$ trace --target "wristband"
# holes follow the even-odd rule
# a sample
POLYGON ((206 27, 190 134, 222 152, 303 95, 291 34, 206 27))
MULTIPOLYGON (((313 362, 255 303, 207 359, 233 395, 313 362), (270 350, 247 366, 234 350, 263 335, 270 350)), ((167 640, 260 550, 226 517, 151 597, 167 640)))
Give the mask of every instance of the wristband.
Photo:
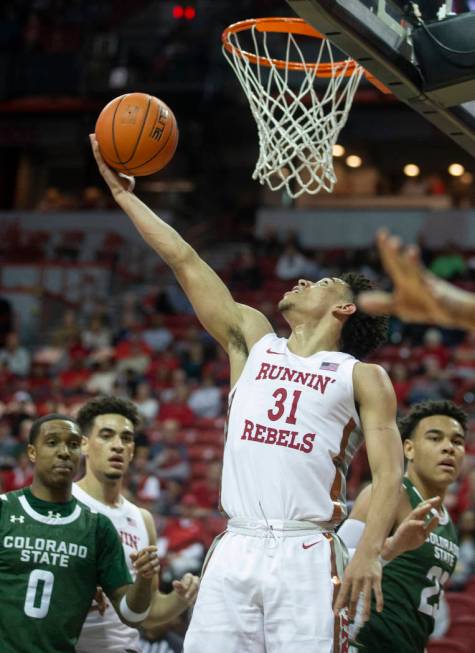
POLYGON ((122 616, 129 622, 133 623, 137 623, 143 621, 148 615, 150 611, 150 604, 144 612, 140 613, 135 612, 130 609, 127 603, 126 596, 125 594, 121 600, 119 605, 119 609, 122 616))

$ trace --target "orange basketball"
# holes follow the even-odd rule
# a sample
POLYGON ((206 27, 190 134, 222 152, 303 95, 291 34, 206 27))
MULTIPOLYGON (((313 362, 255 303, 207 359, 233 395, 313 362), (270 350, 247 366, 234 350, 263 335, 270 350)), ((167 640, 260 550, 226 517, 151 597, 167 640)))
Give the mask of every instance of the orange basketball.
POLYGON ((162 100, 144 93, 129 93, 116 98, 107 104, 101 112, 96 122, 95 131, 101 154, 108 165, 118 171, 134 176, 143 176, 152 174, 165 167, 174 155, 178 141, 178 130, 176 120, 172 111, 162 100))

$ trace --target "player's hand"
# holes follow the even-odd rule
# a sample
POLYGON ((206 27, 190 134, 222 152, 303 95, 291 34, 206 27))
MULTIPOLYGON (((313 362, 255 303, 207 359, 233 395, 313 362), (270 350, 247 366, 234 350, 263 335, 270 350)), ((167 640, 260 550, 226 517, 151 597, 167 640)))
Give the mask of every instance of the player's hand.
POLYGON ((374 291, 361 293, 357 300, 358 305, 366 312, 377 315, 386 314, 394 315, 407 322, 436 324, 442 326, 469 329, 475 328, 475 295, 462 290, 431 274, 422 264, 418 248, 414 246, 403 247, 399 238, 391 235, 383 229, 378 233, 377 244, 384 268, 393 281, 394 289, 392 293, 374 291))
POLYGON ((360 599, 362 603, 362 612, 361 619, 363 623, 369 619, 371 607, 371 599, 373 591, 375 595, 377 612, 381 612, 383 608, 383 599, 381 587, 382 570, 382 566, 378 556, 369 556, 364 550, 359 552, 358 548, 352 559, 348 565, 343 576, 343 580, 338 592, 337 599, 334 605, 334 612, 337 616, 341 610, 348 607, 348 616, 351 621, 355 618, 357 604, 360 599))
POLYGON ((440 497, 434 497, 422 503, 410 512, 405 519, 401 522, 393 536, 387 538, 381 554, 384 559, 389 561, 407 551, 416 549, 423 545, 428 536, 437 526, 439 522, 439 517, 434 511, 440 508, 441 502, 440 497))
POLYGON ((160 566, 156 546, 147 546, 141 550, 130 554, 130 558, 133 564, 133 567, 138 577, 146 580, 150 580, 159 572, 160 566))
POLYGON ((187 573, 179 580, 174 580, 172 584, 175 591, 180 598, 185 602, 188 607, 190 607, 195 603, 199 587, 200 580, 197 576, 187 573))
POLYGON ((107 600, 106 596, 101 587, 97 586, 96 590, 90 610, 90 612, 98 611, 101 616, 103 616, 109 604, 107 600))
POLYGON ((114 171, 105 163, 100 151, 99 146, 95 134, 89 134, 93 153, 97 163, 100 172, 115 198, 125 191, 126 192, 133 192, 135 185, 135 181, 134 177, 126 175, 122 173, 118 173, 114 171))

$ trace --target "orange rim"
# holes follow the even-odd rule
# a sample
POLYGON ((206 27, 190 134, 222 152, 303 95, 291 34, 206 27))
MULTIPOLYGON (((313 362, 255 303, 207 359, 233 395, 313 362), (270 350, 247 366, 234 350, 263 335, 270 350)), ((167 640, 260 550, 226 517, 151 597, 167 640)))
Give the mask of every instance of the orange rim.
MULTIPOLYGON (((232 44, 230 40, 230 35, 256 28, 259 32, 289 33, 307 36, 322 40, 326 37, 302 19, 287 17, 272 17, 268 18, 248 19, 234 23, 224 30, 221 37, 224 48, 230 53, 238 55, 251 63, 268 67, 275 66, 281 69, 287 68, 291 70, 301 71, 314 70, 316 76, 326 78, 343 76, 350 77, 359 65, 354 59, 350 59, 332 63, 312 63, 290 62, 280 59, 271 59, 248 52, 232 44)), ((364 74, 367 80, 374 85, 377 89, 386 94, 391 94, 390 90, 372 74, 364 69, 364 74)))
POLYGON ((303 35, 322 40, 326 37, 300 18, 271 17, 245 20, 235 23, 226 28, 222 34, 222 42, 225 49, 229 52, 245 59, 251 63, 268 67, 275 66, 280 69, 288 69, 298 71, 314 70, 319 77, 326 77, 351 76, 359 64, 351 58, 346 60, 332 63, 307 63, 287 61, 280 59, 271 59, 245 51, 231 43, 230 36, 251 29, 255 27, 259 32, 287 33, 303 35))

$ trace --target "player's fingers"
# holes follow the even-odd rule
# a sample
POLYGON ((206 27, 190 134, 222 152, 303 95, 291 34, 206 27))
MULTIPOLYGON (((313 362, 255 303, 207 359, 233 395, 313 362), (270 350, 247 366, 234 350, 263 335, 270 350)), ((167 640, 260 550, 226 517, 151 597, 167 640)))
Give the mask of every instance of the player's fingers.
POLYGON ((372 589, 374 593, 375 597, 376 605, 376 609, 378 613, 382 612, 384 605, 383 595, 382 591, 381 582, 381 578, 377 578, 379 579, 374 580, 372 584, 372 589))
POLYGON ((378 233, 377 238, 377 243, 379 252, 383 266, 391 278, 396 282, 401 279, 404 274, 400 253, 401 249, 401 240, 399 237, 390 235, 388 232, 383 231, 378 233))
POLYGON ((334 613, 337 617, 340 610, 346 607, 348 603, 348 600, 351 587, 351 582, 344 579, 338 590, 337 596, 336 600, 334 604, 334 613))
POLYGON ((199 578, 193 575, 191 583, 185 595, 185 598, 189 604, 190 603, 193 602, 196 598, 199 588, 199 578))
POLYGON ((181 596, 185 595, 186 590, 184 586, 181 581, 175 580, 173 582, 172 580, 172 585, 175 591, 181 596))
MULTIPOLYGON (((362 591, 359 593, 358 600, 361 601, 361 618, 364 623, 369 620, 371 609, 372 586, 372 582, 369 578, 364 581, 362 591)), ((356 607, 355 610, 356 613, 356 607)))
POLYGON ((365 312, 376 315, 383 315, 392 314, 394 311, 394 299, 392 294, 381 291, 367 291, 359 294, 356 300, 357 305, 365 312))
POLYGON ((361 581, 362 580, 353 580, 352 585, 350 597, 348 605, 348 611, 349 617, 352 621, 355 618, 358 601, 362 592, 365 589, 361 581))
POLYGON ((430 521, 424 526, 425 534, 427 535, 429 534, 438 526, 439 522, 439 517, 435 514, 430 521))
POLYGON ((411 519, 423 519, 427 515, 434 509, 440 506, 440 497, 434 497, 425 501, 417 506, 411 513, 411 519))

